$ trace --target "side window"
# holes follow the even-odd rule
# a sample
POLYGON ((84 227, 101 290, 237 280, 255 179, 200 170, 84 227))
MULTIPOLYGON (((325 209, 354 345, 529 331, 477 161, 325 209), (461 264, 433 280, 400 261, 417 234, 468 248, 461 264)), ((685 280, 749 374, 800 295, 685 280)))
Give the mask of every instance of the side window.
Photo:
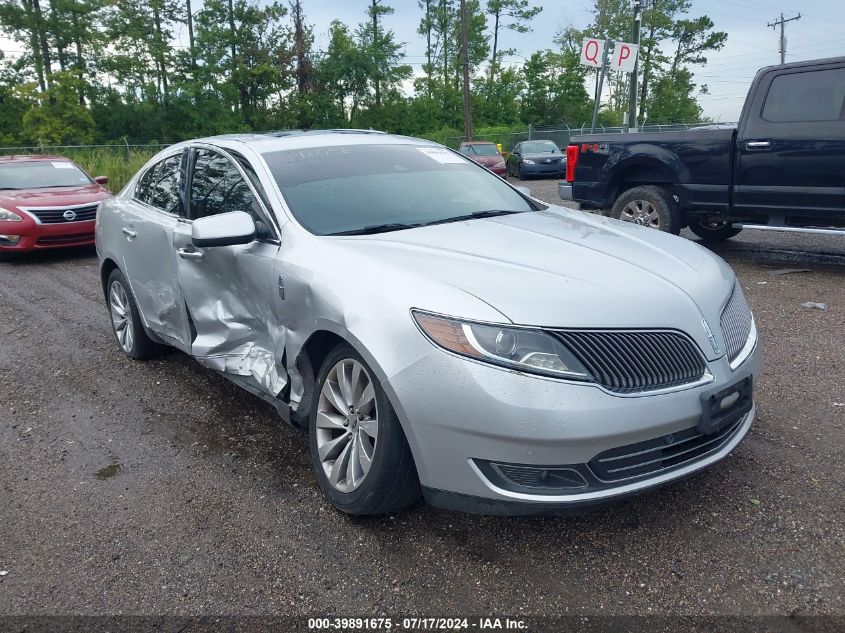
POLYGON ((764 104, 762 118, 770 122, 813 122, 845 120, 845 68, 799 72, 781 75, 774 78, 764 104))
POLYGON ((193 219, 234 211, 244 211, 252 214, 257 220, 261 219, 258 204, 249 186, 233 163, 220 154, 206 149, 198 149, 196 155, 191 192, 191 215, 193 219))
POLYGON ((167 158, 153 166, 143 175, 138 184, 135 197, 142 202, 167 212, 182 215, 183 207, 179 190, 181 179, 180 167, 182 155, 178 154, 167 158))

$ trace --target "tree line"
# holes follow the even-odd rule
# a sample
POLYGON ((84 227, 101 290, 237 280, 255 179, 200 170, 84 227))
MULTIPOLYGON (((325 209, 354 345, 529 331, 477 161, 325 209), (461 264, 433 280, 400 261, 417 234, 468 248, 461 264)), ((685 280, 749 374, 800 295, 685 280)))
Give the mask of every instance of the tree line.
MULTIPOLYGON (((543 11, 529 0, 466 0, 468 43, 466 60, 461 59, 460 0, 417 0, 418 34, 426 55, 417 72, 406 57, 406 46, 384 22, 395 10, 386 0, 361 0, 361 22, 355 27, 336 20, 327 25, 327 44, 320 50, 315 45, 315 26, 307 18, 308 0, 286 0, 263 5, 251 0, 0 0, 0 31, 18 47, 0 58, 0 145, 88 143, 122 141, 168 141, 226 132, 273 129, 359 127, 416 135, 463 129, 462 72, 466 61, 471 78, 473 116, 477 127, 559 124, 580 125, 591 118, 593 103, 588 70, 578 64, 581 41, 587 35, 629 40, 633 15, 631 0, 595 0, 591 23, 582 29, 567 27, 550 43, 533 43, 532 23, 543 11), (516 59, 516 51, 501 45, 506 31, 523 35, 523 49, 536 49, 529 57, 516 59), (176 35, 187 31, 187 44, 176 35)), ((691 66, 706 62, 707 52, 721 48, 728 37, 706 16, 690 17, 691 0, 644 0, 640 77, 640 108, 652 123, 700 120, 703 114, 695 98, 706 86, 696 84, 691 66)), ((628 75, 611 73, 600 119, 606 125, 620 125, 627 102, 628 75)))

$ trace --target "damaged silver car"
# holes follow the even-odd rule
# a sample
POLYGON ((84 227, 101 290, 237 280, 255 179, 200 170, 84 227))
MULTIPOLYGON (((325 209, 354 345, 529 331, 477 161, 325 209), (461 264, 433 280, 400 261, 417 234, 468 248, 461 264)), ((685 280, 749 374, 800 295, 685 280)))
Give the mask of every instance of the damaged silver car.
POLYGON ((455 152, 427 141, 372 132, 348 130, 223 136, 173 145, 153 158, 119 194, 101 204, 95 233, 104 293, 118 344, 133 359, 147 359, 171 345, 275 406, 284 420, 309 432, 311 456, 320 487, 335 506, 353 515, 398 511, 422 497, 440 507, 484 513, 532 513, 578 511, 683 478, 724 458, 743 438, 754 420, 753 383, 762 361, 754 320, 733 271, 724 261, 693 242, 631 224, 543 204, 455 152))

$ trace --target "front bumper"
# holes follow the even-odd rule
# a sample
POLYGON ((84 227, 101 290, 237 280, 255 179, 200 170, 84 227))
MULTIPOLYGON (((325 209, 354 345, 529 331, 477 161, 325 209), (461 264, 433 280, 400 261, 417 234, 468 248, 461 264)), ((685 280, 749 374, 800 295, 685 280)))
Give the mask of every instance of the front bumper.
POLYGON ((552 468, 556 465, 588 465, 595 457, 612 450, 692 430, 702 417, 701 395, 733 384, 759 371, 761 356, 758 348, 740 369, 732 372, 724 358, 709 364, 714 380, 702 385, 655 395, 617 396, 592 385, 541 378, 477 363, 437 350, 389 380, 398 399, 397 409, 413 449, 419 475, 427 499, 434 505, 467 511, 497 514, 519 514, 575 512, 649 490, 690 475, 724 458, 743 438, 754 420, 753 409, 742 418, 730 436, 707 452, 682 463, 650 474, 560 494, 536 493, 508 489, 484 472, 484 462, 552 468))
POLYGON ((524 163, 520 164, 519 168, 523 175, 528 176, 553 175, 561 175, 565 173, 566 169, 566 165, 564 162, 552 163, 545 163, 539 162, 532 165, 524 163))
POLYGON ((0 252, 26 252, 36 250, 94 245, 95 220, 49 224, 39 224, 27 218, 21 222, 0 222, 0 235, 12 235, 19 236, 17 243, 12 244, 0 239, 0 252))

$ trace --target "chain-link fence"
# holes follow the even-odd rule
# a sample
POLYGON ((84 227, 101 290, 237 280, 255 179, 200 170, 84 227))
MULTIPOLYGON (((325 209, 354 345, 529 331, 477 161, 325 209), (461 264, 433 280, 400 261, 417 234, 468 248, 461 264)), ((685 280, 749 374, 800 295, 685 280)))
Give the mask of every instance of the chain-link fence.
MULTIPOLYGON (((565 147, 573 137, 590 133, 590 127, 586 125, 579 127, 572 127, 565 125, 541 126, 529 126, 522 131, 516 131, 488 134, 480 133, 475 135, 473 140, 494 142, 502 145, 505 152, 509 152, 519 142, 529 140, 551 140, 560 148, 565 147)), ((663 132, 684 131, 697 127, 701 127, 708 124, 696 123, 681 124, 653 125, 638 126, 637 132, 663 132)), ((608 127, 597 125, 595 133, 626 133, 630 129, 626 126, 608 127)), ((464 136, 448 136, 443 141, 445 145, 455 148, 464 140, 464 136)), ((725 127, 733 124, 718 124, 725 127)))

